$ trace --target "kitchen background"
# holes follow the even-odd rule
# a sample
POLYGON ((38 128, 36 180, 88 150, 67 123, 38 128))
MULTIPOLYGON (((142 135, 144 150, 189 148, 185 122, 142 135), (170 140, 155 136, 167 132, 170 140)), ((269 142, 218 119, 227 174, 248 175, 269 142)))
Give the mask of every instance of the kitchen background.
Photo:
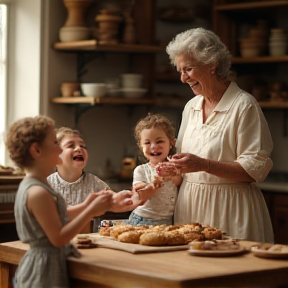
MULTIPOLYGON (((76 53, 64 53, 53 49, 53 44, 59 41, 59 30, 64 24, 67 17, 67 11, 61 0, 44 0, 40 1, 26 0, 11 0, 10 19, 12 30, 9 40, 9 76, 7 109, 8 113, 7 126, 20 117, 41 114, 45 114, 55 118, 58 127, 64 125, 75 127, 81 131, 89 149, 89 162, 86 169, 106 179, 107 171, 111 174, 120 172, 122 159, 127 156, 135 157, 137 149, 133 134, 133 128, 139 119, 149 112, 157 112, 164 113, 174 121, 177 127, 180 125, 181 113, 184 105, 193 95, 189 87, 181 83, 180 80, 166 81, 155 80, 154 87, 157 101, 164 104, 155 106, 141 105, 97 105, 82 113, 76 124, 76 105, 67 105, 51 103, 50 99, 60 96, 60 86, 62 82, 76 81, 77 77, 76 68, 76 53), (171 105, 163 105, 169 101, 171 105)), ((155 44, 167 44, 177 33, 192 27, 199 27, 212 28, 213 21, 212 6, 212 1, 207 0, 189 1, 171 1, 158 0, 156 4, 158 8, 155 17, 155 44), (187 13, 191 12, 190 19, 181 22, 181 16, 177 15, 175 20, 161 18, 161 11, 169 14, 169 8, 174 8, 185 7, 187 13)), ((287 151, 288 143, 288 123, 287 109, 270 109, 262 109, 270 127, 275 147, 272 154, 274 164, 273 171, 288 173, 288 155, 287 151)), ((102 57, 96 58, 85 66, 87 70, 82 79, 83 82, 104 82, 108 79, 117 78, 120 74, 130 72, 128 53, 103 53, 102 57)), ((263 70, 263 64, 258 65, 254 63, 250 70, 256 75, 261 72, 266 74, 266 79, 269 84, 279 80, 287 82, 287 64, 279 65, 276 72, 270 71, 268 63, 263 70)), ((99 9, 109 4, 116 5, 122 1, 95 1, 87 12, 87 26, 96 27, 95 16, 99 13, 99 9)), ((155 73, 168 72, 173 74, 165 52, 160 52, 155 55, 155 73)), ((237 77, 242 88, 251 89, 251 76, 242 74, 237 77)), ((288 22, 284 15, 280 13, 280 18, 273 24, 288 30, 288 22)), ((145 86, 146 80, 144 76, 143 86, 145 86)))

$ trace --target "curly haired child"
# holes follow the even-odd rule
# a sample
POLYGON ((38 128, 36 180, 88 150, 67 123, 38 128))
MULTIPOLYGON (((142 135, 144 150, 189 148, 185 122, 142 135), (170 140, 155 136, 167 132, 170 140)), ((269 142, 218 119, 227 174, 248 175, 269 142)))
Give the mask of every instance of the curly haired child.
MULTIPOLYGON (((44 116, 22 118, 10 126, 5 142, 6 146, 14 163, 25 171, 26 175, 20 184, 17 192, 14 207, 17 233, 21 241, 29 244, 30 248, 22 258, 17 269, 15 279, 17 288, 28 287, 46 288, 55 287, 69 287, 66 260, 68 256, 80 256, 78 250, 69 243, 93 217, 102 215, 113 206, 113 194, 109 192, 93 193, 88 196, 84 202, 78 205, 66 207, 66 204, 62 196, 51 188, 47 181, 47 177, 53 170, 55 166, 61 164, 62 160, 59 156, 62 151, 57 142, 54 122, 51 118, 44 116)), ((126 206, 125 200, 122 205, 126 206)))
POLYGON ((134 205, 139 205, 131 214, 128 223, 134 225, 155 225, 164 224, 171 225, 172 223, 175 203, 177 198, 178 188, 182 181, 182 176, 178 175, 166 178, 159 177, 157 174, 157 164, 167 161, 167 157, 175 152, 175 128, 172 122, 166 116, 159 114, 149 114, 146 117, 140 120, 135 127, 134 134, 140 149, 147 160, 147 163, 138 166, 134 169, 133 178, 133 185, 137 192, 132 197, 134 205), (138 186, 146 183, 146 187, 138 190, 138 186))

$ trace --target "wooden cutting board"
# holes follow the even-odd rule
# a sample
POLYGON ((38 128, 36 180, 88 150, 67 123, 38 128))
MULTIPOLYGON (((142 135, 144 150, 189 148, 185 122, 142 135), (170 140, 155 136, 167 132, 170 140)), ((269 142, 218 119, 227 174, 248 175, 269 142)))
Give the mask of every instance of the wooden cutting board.
POLYGON ((92 240, 98 247, 107 248, 125 251, 128 252, 135 254, 140 253, 147 253, 160 252, 173 251, 188 250, 189 246, 188 245, 166 246, 148 246, 137 244, 135 244, 120 242, 116 240, 111 237, 108 237, 102 236, 97 233, 88 234, 89 236, 92 240))

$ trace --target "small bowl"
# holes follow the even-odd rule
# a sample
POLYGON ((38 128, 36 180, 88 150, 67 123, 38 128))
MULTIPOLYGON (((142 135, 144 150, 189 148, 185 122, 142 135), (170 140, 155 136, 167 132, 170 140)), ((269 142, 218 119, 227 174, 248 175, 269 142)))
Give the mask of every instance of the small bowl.
POLYGON ((269 53, 271 56, 275 56, 275 57, 279 56, 283 56, 287 54, 287 45, 286 43, 282 44, 274 43, 269 43, 269 53))
POLYGON ((142 83, 143 75, 139 74, 122 74, 121 77, 121 83, 123 88, 140 88, 142 83))
POLYGON ((87 27, 61 27, 59 31, 59 38, 61 42, 69 42, 78 41, 87 40, 91 37, 90 36, 91 29, 87 27))
POLYGON ((121 91, 123 96, 129 98, 140 98, 144 96, 147 91, 147 89, 141 88, 122 88, 121 91))
POLYGON ((107 85, 104 83, 81 83, 81 89, 84 95, 84 96, 91 97, 102 97, 106 95, 107 91, 107 85))
POLYGON ((261 55, 261 50, 257 47, 241 47, 240 50, 241 56, 244 58, 256 57, 261 55))

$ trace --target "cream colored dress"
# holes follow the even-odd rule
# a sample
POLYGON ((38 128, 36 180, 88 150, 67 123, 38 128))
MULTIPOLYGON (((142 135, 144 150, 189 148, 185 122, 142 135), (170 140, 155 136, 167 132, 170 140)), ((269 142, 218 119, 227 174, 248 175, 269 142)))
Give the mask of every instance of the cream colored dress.
POLYGON ((260 190, 255 184, 264 180, 272 167, 270 156, 273 146, 269 128, 262 112, 254 97, 239 88, 236 83, 232 81, 221 100, 207 120, 203 125, 203 96, 199 95, 190 100, 186 105, 183 112, 181 125, 176 145, 178 152, 192 153, 201 157, 222 162, 238 162, 255 181, 255 183, 241 183, 222 178, 203 172, 189 173, 185 174, 180 189, 176 205, 174 219, 176 224, 198 222, 219 228, 233 237, 262 242, 273 242, 273 231, 268 211, 263 197, 260 190))

